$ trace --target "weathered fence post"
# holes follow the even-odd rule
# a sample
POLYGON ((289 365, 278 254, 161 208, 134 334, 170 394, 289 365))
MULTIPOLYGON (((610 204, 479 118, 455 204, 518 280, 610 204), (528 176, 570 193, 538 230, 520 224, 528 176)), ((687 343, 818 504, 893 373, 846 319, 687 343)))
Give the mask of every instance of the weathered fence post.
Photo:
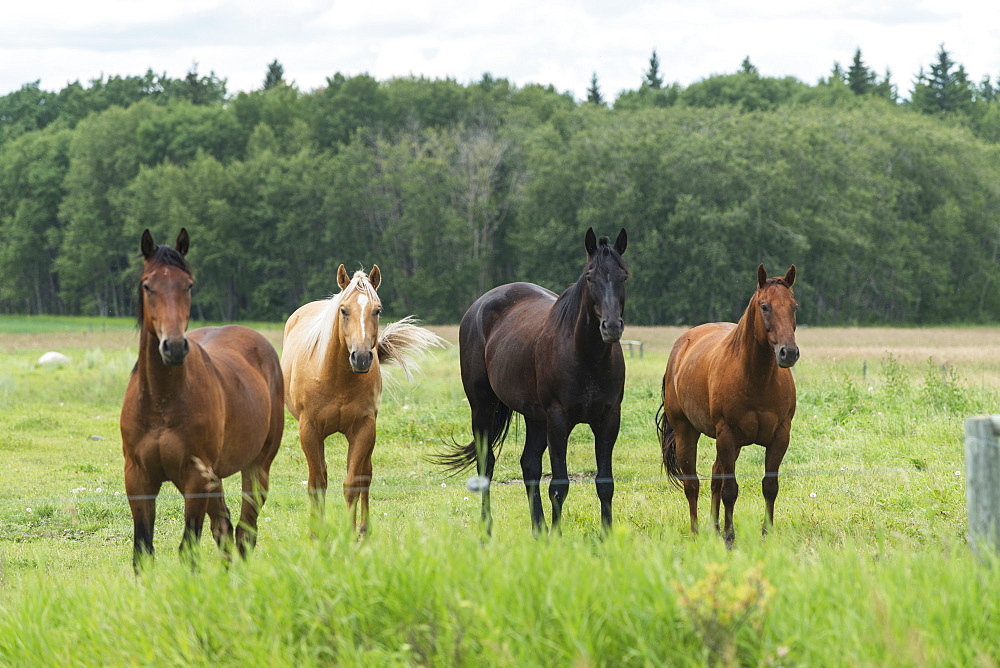
POLYGON ((1000 555, 1000 442, 1000 415, 967 417, 965 423, 966 490, 968 513, 968 537, 971 549, 982 552, 984 547, 1000 555))

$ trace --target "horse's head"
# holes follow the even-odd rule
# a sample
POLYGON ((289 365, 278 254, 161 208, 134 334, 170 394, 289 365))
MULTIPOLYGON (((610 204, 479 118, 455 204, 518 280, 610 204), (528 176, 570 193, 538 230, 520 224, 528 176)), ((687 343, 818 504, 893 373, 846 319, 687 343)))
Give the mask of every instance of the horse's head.
POLYGON ((158 341, 158 350, 165 365, 182 365, 190 347, 185 334, 190 317, 191 295, 194 279, 185 257, 189 247, 189 238, 186 229, 182 228, 173 248, 155 243, 148 229, 142 235, 141 246, 144 262, 137 298, 138 318, 143 329, 153 334, 158 341))
POLYGON ((791 289, 794 283, 796 272, 795 266, 791 265, 784 277, 769 279, 762 263, 758 268, 758 288, 755 296, 760 315, 761 326, 766 334, 767 341, 774 351, 776 362, 781 368, 791 368, 799 358, 799 349, 795 340, 797 303, 791 289))
POLYGON ((379 326, 379 318, 382 312, 382 304, 376 292, 381 280, 379 267, 375 264, 367 275, 362 271, 356 272, 353 277, 349 276, 343 264, 338 268, 338 283, 342 289, 339 304, 340 329, 349 352, 349 359, 352 370, 357 373, 367 373, 370 369, 374 358, 379 326))
POLYGON ((628 271, 621 257, 627 247, 627 232, 622 228, 613 246, 607 237, 603 237, 598 241, 592 227, 588 228, 585 239, 585 245, 588 255, 588 262, 584 272, 587 289, 594 313, 598 320, 602 339, 607 343, 614 343, 620 340, 624 329, 623 313, 625 301, 625 283, 628 277, 628 271))

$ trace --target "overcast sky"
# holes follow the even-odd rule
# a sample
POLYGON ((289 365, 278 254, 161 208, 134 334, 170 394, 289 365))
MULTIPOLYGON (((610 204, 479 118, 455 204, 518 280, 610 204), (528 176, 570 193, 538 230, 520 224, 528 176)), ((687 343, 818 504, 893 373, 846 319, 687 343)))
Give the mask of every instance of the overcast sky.
POLYGON ((116 75, 142 75, 147 69, 181 78, 196 64, 199 73, 225 77, 229 93, 260 88, 269 62, 279 60, 287 78, 305 92, 323 86, 327 76, 369 74, 379 80, 409 75, 454 79, 463 84, 479 80, 485 72, 520 85, 540 82, 582 99, 595 71, 604 97, 611 102, 621 90, 638 88, 653 50, 657 51, 665 81, 688 85, 713 74, 734 73, 747 55, 764 76, 793 76, 809 84, 829 75, 835 60, 848 67, 857 47, 868 66, 882 75, 888 67, 901 95, 907 96, 918 71, 932 63, 941 44, 975 81, 1000 76, 1000 4, 992 0, 851 0, 763 0, 491 0, 367 0, 70 0, 8 0, 0 14, 0 96, 40 79, 43 90, 58 91, 68 83, 116 75))

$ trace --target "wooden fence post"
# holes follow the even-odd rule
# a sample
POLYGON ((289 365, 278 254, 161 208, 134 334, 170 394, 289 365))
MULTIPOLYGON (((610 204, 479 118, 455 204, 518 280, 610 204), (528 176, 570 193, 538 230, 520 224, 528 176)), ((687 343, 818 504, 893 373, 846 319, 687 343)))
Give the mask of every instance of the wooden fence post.
POLYGON ((971 548, 975 551, 982 551, 984 547, 992 550, 994 554, 1000 554, 1000 442, 1000 415, 967 417, 965 424, 966 490, 968 513, 968 537, 971 548))

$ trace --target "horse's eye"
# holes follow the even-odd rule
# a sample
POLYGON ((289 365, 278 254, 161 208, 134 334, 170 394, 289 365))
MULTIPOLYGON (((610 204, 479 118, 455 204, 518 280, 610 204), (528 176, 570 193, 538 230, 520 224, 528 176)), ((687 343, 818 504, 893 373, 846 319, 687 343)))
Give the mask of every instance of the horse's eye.
POLYGON ((377 317, 381 316, 383 310, 381 307, 374 309, 374 315, 377 317))
POLYGON ((349 314, 347 309, 343 307, 340 310, 342 316, 347 317, 349 314))
POLYGON ((767 313, 770 309, 769 305, 765 304, 761 304, 760 309, 761 307, 762 312, 767 313))
POLYGON ((148 284, 144 283, 142 285, 143 290, 148 294, 152 294, 152 289, 148 284))

